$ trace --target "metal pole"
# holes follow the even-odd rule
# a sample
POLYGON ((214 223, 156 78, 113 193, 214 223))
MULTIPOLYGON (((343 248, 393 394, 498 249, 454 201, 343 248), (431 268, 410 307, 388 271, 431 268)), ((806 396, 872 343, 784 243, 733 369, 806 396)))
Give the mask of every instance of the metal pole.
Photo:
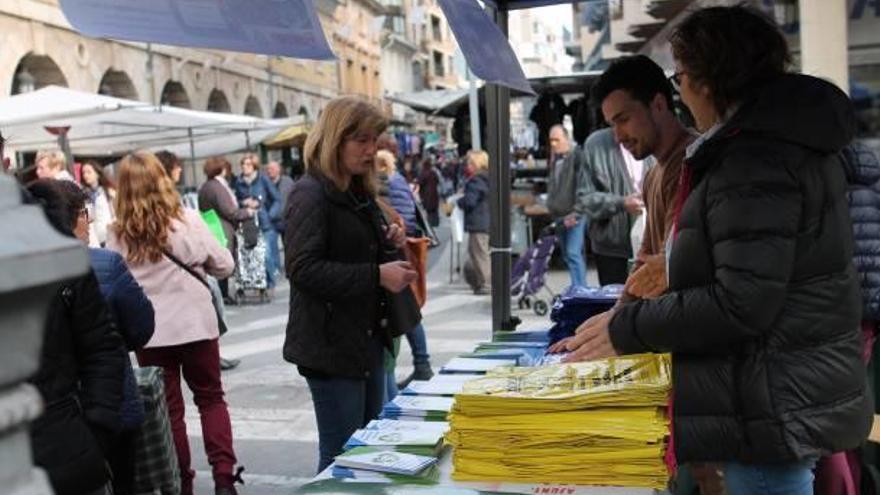
POLYGON ((196 181, 196 171, 195 152, 193 135, 193 131, 191 127, 188 129, 188 133, 190 148, 190 156, 193 185, 195 185, 196 181))
POLYGON ((466 72, 469 85, 469 112, 471 128, 471 136, 472 144, 471 148, 475 150, 482 150, 481 135, 481 127, 479 117, 479 104, 476 83, 476 79, 470 68, 466 64, 466 72))
POLYGON ((64 130, 58 135, 57 140, 59 148, 65 156, 67 170, 73 177, 74 173, 74 164, 72 152, 70 147, 69 140, 67 134, 68 130, 64 130))
POLYGON ((454 265, 455 249, 456 244, 454 234, 450 228, 450 247, 449 251, 450 255, 449 266, 449 283, 452 284, 453 280, 454 265))
MULTIPOLYGON (((509 289, 511 274, 510 201, 510 160, 509 141, 510 133, 509 102, 510 94, 508 88, 488 83, 486 87, 487 148, 490 160, 490 241, 492 292, 492 313, 493 331, 513 331, 520 320, 511 318, 511 311, 509 289)), ((487 2, 486 11, 506 36, 508 32, 508 11, 490 7, 487 2)))

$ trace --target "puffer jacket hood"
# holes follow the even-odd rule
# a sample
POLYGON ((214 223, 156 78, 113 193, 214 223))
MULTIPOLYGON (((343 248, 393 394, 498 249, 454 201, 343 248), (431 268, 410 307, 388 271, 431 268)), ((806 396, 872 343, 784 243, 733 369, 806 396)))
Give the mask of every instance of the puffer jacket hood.
POLYGON ((731 119, 727 127, 745 132, 755 132, 773 138, 799 145, 812 150, 824 153, 836 153, 852 141, 856 124, 854 111, 847 95, 831 83, 814 77, 800 74, 786 74, 763 87, 754 98, 744 102, 731 119))

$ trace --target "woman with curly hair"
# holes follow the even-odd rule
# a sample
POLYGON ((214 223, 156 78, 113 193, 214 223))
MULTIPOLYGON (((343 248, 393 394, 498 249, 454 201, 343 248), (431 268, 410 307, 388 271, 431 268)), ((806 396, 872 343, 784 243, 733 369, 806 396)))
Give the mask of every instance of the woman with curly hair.
POLYGON ((235 266, 229 250, 217 243, 197 211, 182 208, 174 184, 155 155, 143 151, 128 155, 120 162, 118 174, 117 220, 110 228, 107 246, 123 255, 130 269, 154 306, 156 318, 155 333, 145 347, 136 353, 140 366, 158 366, 164 369, 165 392, 182 479, 182 494, 192 495, 194 473, 190 465, 190 453, 184 420, 184 405, 181 389, 181 376, 187 382, 199 410, 206 453, 212 468, 216 494, 236 495, 233 483, 241 480, 235 470, 236 458, 233 450, 231 425, 220 377, 219 336, 218 321, 205 280, 206 275, 222 278, 229 276, 235 266))

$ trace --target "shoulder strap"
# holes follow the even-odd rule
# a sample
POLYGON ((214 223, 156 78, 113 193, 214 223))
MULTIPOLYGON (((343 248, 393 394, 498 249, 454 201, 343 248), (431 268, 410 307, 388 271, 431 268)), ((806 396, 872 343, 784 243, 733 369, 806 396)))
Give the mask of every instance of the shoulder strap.
POLYGON ((163 249, 162 251, 165 256, 196 279, 207 289, 211 292, 213 292, 210 286, 206 280, 198 273, 189 266, 184 263, 179 259, 173 255, 169 250, 163 249))

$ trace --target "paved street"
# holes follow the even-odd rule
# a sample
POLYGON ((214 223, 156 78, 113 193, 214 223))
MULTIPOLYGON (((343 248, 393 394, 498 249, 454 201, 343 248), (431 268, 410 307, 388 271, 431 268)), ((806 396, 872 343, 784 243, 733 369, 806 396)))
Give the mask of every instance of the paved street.
MULTIPOLYGON (((295 366, 283 361, 281 351, 286 323, 289 290, 285 282, 277 291, 273 304, 227 308, 230 332, 221 339, 221 352, 224 357, 241 359, 242 363, 237 369, 222 374, 232 419, 236 449, 240 463, 246 467, 245 478, 248 483, 241 492, 248 495, 289 494, 313 476, 317 462, 317 433, 310 396, 305 380, 297 374, 295 366)), ((432 363, 435 369, 458 353, 471 350, 476 342, 490 338, 491 309, 489 296, 474 296, 459 277, 450 285, 448 229, 441 228, 441 237, 446 241, 429 252, 428 301, 423 311, 432 363)), ((190 399, 186 415, 197 477, 196 482, 197 493, 213 493, 213 486, 202 446, 197 412, 190 399)), ((410 349, 403 343, 397 369, 398 378, 403 378, 412 371, 410 349)), ((532 328, 543 325, 549 320, 524 311, 516 311, 525 320, 521 328, 532 328)), ((568 278, 561 273, 554 273, 550 285, 557 290, 568 278)), ((461 254, 466 257, 466 246, 462 246, 461 254)))

